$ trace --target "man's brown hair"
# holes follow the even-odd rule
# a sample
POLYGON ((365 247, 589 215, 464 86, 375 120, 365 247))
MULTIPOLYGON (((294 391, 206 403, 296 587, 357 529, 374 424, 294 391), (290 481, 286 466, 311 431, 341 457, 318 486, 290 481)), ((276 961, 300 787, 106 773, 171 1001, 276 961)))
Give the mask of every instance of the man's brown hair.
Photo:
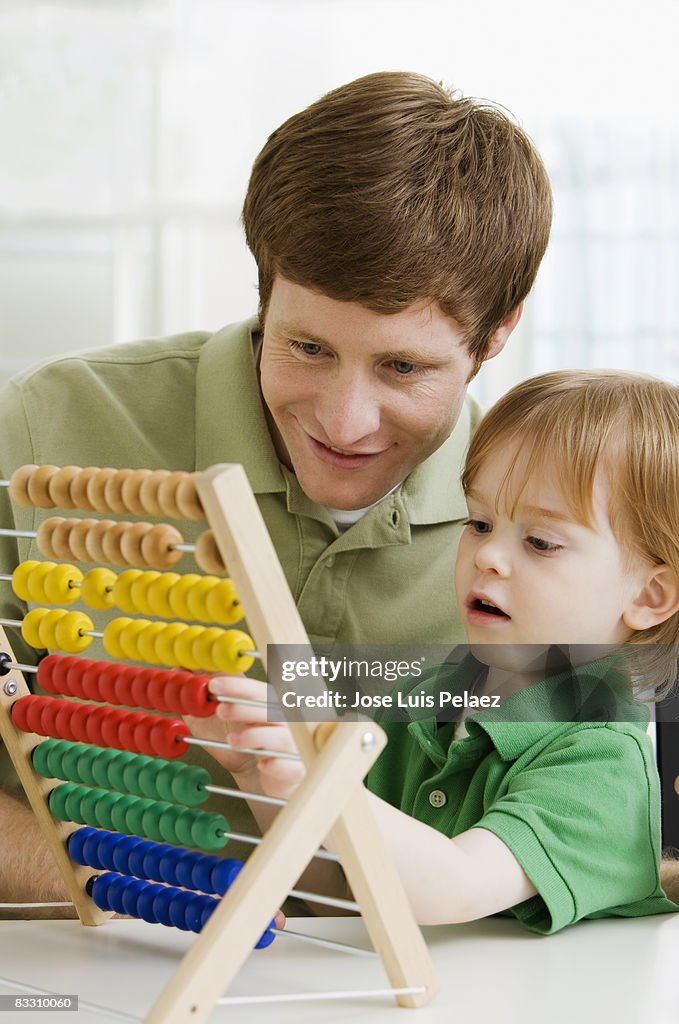
POLYGON ((243 210, 246 239, 259 268, 260 314, 264 317, 276 274, 340 301, 357 302, 378 313, 396 313, 420 301, 432 300, 460 324, 470 353, 480 365, 494 331, 529 293, 547 244, 551 221, 551 193, 546 171, 530 139, 502 109, 450 92, 426 77, 410 73, 387 72, 368 75, 330 92, 275 130, 255 161, 243 210))

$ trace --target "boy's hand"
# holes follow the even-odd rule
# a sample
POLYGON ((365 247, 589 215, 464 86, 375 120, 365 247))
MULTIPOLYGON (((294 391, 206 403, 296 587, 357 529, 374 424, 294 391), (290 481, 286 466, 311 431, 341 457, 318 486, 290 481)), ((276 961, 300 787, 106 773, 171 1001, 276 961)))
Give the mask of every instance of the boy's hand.
MULTIPOLYGON (((286 724, 267 721, 267 708, 242 704, 220 703, 214 716, 207 718, 186 718, 194 736, 225 741, 234 747, 268 750, 285 753, 297 753, 292 736, 286 724)), ((288 798, 305 775, 303 762, 273 756, 260 758, 255 755, 234 750, 221 750, 217 748, 208 748, 213 757, 232 774, 241 788, 260 790, 271 797, 288 798)), ((265 683, 242 676, 217 676, 210 681, 210 691, 214 694, 255 701, 267 701, 267 687, 265 683)))

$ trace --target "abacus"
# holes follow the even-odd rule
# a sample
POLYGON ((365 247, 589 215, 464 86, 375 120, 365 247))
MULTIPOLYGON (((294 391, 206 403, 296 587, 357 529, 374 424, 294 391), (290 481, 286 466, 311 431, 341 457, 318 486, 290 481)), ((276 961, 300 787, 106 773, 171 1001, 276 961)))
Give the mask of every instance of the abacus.
POLYGON ((340 860, 356 903, 296 892, 303 897, 360 911, 399 1005, 421 1007, 438 991, 428 953, 371 813, 362 780, 385 743, 384 733, 371 722, 288 723, 307 773, 244 864, 215 856, 230 834, 225 817, 199 810, 210 785, 209 773, 179 760, 190 744, 203 742, 191 736, 182 715, 209 716, 217 706, 208 689, 209 672, 243 673, 259 656, 266 671, 268 644, 310 644, 242 466, 222 464, 201 473, 44 466, 21 466, 8 482, 12 502, 33 508, 208 521, 195 546, 186 545, 176 526, 109 519, 47 518, 32 535, 47 561, 21 562, 11 577, 16 594, 25 601, 70 605, 74 598, 114 614, 99 634, 86 613, 59 607, 32 608, 19 625, 28 645, 55 650, 38 663, 37 677, 47 696, 32 695, 4 634, 0 628, 0 731, 83 924, 98 925, 116 912, 200 933, 145 1019, 150 1024, 178 1024, 206 1020, 253 947, 273 941, 272 918, 314 855, 340 860), (193 551, 202 575, 171 572, 185 551, 193 551), (99 662, 81 657, 95 635, 113 660, 99 662), (84 573, 71 560, 127 567, 121 572, 99 566, 84 573), (318 848, 330 832, 337 855, 318 848), (249 633, 232 628, 246 615, 249 633), (118 664, 120 658, 143 665, 118 664))

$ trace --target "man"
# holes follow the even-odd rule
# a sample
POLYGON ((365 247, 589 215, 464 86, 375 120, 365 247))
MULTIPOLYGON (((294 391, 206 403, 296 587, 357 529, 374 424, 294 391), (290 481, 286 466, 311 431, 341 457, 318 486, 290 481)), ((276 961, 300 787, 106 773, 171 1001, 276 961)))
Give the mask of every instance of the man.
MULTIPOLYGON (((0 458, 4 477, 24 462, 193 470, 228 461, 243 462, 312 642, 455 642, 463 639, 452 594, 453 557, 466 510, 459 482, 461 459, 479 412, 465 396, 468 383, 485 360, 500 352, 518 321, 548 241, 552 200, 545 170, 529 139, 501 110, 457 97, 418 74, 382 73, 367 76, 330 93, 274 131, 254 164, 243 213, 246 237, 259 268, 260 319, 219 331, 137 343, 64 358, 14 379, 2 396, 0 458)), ((62 892, 30 815, 8 795, 0 795, 0 898, 17 899, 62 892)), ((2 523, 32 530, 46 513, 11 509, 3 492, 2 523)), ((1 550, 4 572, 36 552, 30 542, 5 541, 1 550)), ((20 617, 26 610, 4 590, 3 616, 20 617)), ((17 654, 30 656, 17 641, 17 654)))

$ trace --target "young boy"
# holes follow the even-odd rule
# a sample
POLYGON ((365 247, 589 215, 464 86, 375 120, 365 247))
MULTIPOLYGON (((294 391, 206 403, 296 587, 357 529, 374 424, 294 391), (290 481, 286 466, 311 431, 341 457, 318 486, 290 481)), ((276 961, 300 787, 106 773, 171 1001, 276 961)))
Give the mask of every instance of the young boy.
MULTIPOLYGON (((679 622, 679 387, 625 372, 564 371, 540 376, 515 387, 486 415, 472 439, 462 480, 470 515, 460 544, 456 572, 457 599, 471 650, 459 665, 442 665, 426 683, 431 691, 463 689, 501 696, 500 708, 469 715, 463 724, 419 716, 409 724, 385 724, 390 742, 367 777, 373 806, 420 924, 453 923, 508 910, 530 929, 545 935, 584 917, 633 916, 677 910, 661 889, 659 788, 643 705, 632 700, 629 685, 662 694, 675 679, 679 622)), ((299 781, 300 765, 271 757, 261 760, 234 752, 224 758, 242 788, 285 797, 299 781)), ((286 727, 267 723, 260 713, 235 705, 220 708, 232 745, 289 751, 292 739, 286 727)), ((262 685, 246 679, 214 679, 213 692, 252 698, 262 685)), ((343 881, 335 865, 314 869, 318 886, 337 891, 343 881)))

